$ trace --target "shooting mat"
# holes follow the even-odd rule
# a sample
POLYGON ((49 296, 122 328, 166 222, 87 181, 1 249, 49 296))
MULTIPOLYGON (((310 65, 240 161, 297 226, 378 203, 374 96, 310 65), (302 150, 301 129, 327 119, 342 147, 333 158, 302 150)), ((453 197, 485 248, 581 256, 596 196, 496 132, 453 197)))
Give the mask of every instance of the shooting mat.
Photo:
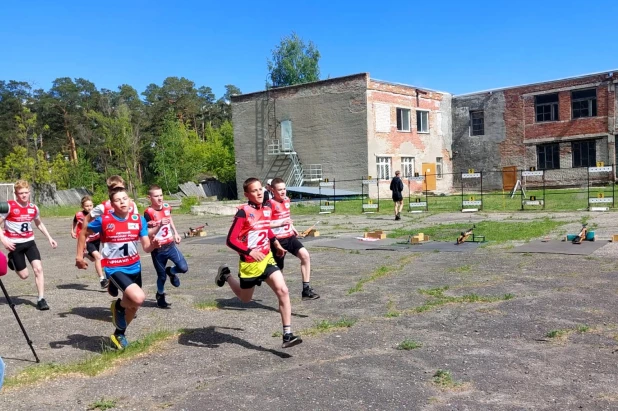
POLYGON ((584 241, 580 244, 573 244, 569 241, 552 240, 545 242, 539 240, 535 240, 510 250, 507 252, 520 253, 549 253, 556 254, 579 255, 589 255, 609 243, 606 241, 584 241))

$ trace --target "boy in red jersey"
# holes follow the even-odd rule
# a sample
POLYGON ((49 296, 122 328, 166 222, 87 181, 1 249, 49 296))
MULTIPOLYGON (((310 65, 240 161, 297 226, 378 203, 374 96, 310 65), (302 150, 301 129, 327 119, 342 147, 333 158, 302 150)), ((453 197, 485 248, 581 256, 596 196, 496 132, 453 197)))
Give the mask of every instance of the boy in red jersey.
POLYGON ((37 227, 47 238, 53 250, 57 247, 57 243, 48 232, 40 217, 39 210, 37 206, 29 202, 30 196, 29 182, 22 180, 15 182, 14 191, 17 201, 8 201, 9 209, 8 214, 0 214, 0 224, 4 222, 4 232, 0 231, 0 240, 9 252, 8 257, 8 264, 10 268, 16 271, 20 278, 27 279, 29 274, 26 263, 26 257, 31 265, 35 275, 35 281, 38 294, 37 309, 42 310, 50 310, 44 296, 44 276, 40 253, 34 240, 34 234, 32 226, 33 220, 37 227))
POLYGON ((166 303, 165 284, 168 275, 170 277, 170 281, 174 287, 180 287, 179 273, 186 273, 188 270, 188 265, 183 255, 176 246, 181 240, 171 216, 171 208, 168 203, 164 203, 162 190, 158 185, 154 185, 149 188, 148 197, 151 203, 144 213, 144 217, 148 224, 150 233, 156 229, 158 232, 155 237, 159 240, 161 247, 153 251, 151 255, 157 274, 157 288, 156 299, 158 307, 163 308, 169 308, 170 304, 166 303), (165 267, 170 259, 175 265, 171 267, 165 267))
POLYGON ((138 309, 144 303, 145 295, 142 289, 141 263, 137 244, 141 243, 143 250, 148 253, 160 246, 157 239, 150 240, 146 220, 137 214, 131 212, 131 201, 124 188, 118 187, 111 190, 110 198, 114 213, 108 213, 98 217, 88 225, 88 232, 93 233, 100 233, 102 248, 102 263, 106 275, 110 281, 117 289, 122 290, 123 296, 111 303, 112 322, 116 330, 110 337, 113 344, 119 349, 124 349, 128 344, 125 334, 126 329, 133 319, 138 309))
POLYGON ((277 240, 270 227, 270 208, 263 206, 263 191, 260 181, 255 178, 249 178, 243 183, 244 195, 249 200, 247 204, 239 207, 227 237, 227 245, 240 254, 239 273, 239 280, 233 278, 227 265, 220 266, 215 279, 216 284, 221 288, 227 282, 232 290, 240 300, 246 303, 251 301, 256 286, 260 286, 263 281, 267 283, 275 293, 278 299, 283 328, 283 348, 291 347, 302 342, 300 338, 294 335, 291 330, 291 306, 288 289, 283 276, 275 262, 271 250, 271 244, 276 250, 278 255, 282 256, 285 252, 277 240))
MULTIPOLYGON (((290 200, 286 195, 286 183, 280 178, 274 178, 271 183, 273 196, 266 204, 272 209, 271 223, 270 226, 282 247, 288 252, 300 259, 303 288, 301 295, 302 300, 309 300, 318 299, 319 295, 314 292, 310 285, 310 256, 308 251, 297 238, 298 233, 295 229, 292 221, 290 217, 290 200)), ((284 259, 285 255, 274 257, 278 267, 283 271, 284 265, 284 259)))
MULTIPOLYGON (((86 248, 88 257, 90 261, 95 262, 95 266, 96 272, 99 278, 101 288, 107 288, 108 284, 108 280, 104 276, 101 264, 101 255, 99 252, 100 242, 98 233, 87 237, 86 242, 86 248)), ((76 239, 79 235, 83 227, 83 221, 85 217, 94 207, 92 200, 90 196, 83 196, 81 202, 82 210, 76 213, 73 220, 71 234, 72 238, 76 239)))

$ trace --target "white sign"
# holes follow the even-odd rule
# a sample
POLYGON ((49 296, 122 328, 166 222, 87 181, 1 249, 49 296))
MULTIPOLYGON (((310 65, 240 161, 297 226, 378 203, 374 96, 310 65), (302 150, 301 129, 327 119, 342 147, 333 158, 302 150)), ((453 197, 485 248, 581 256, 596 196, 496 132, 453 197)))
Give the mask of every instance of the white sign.
POLYGON ((367 208, 368 209, 376 209, 378 208, 378 204, 364 204, 362 205, 363 209, 367 208))
POLYGON ((327 206, 321 206, 320 209, 323 210, 334 210, 334 206, 329 205, 327 206))
POLYGON ((522 176, 542 176, 544 172, 542 170, 540 171, 524 171, 522 172, 522 176))
POLYGON ((463 206, 479 206, 483 203, 479 200, 471 200, 469 201, 464 201, 462 202, 463 206))
POLYGON ((613 201, 613 197, 607 197, 603 198, 589 198, 589 203, 612 203, 613 201))
POLYGON ((522 203, 523 205, 534 206, 539 206, 543 205, 543 201, 541 200, 523 200, 522 203))
POLYGON ((479 173, 463 173, 462 176, 462 178, 479 178, 481 174, 479 173))
POLYGON ((362 180, 362 184, 365 185, 371 184, 373 183, 377 183, 375 182, 379 180, 362 180))
POLYGON ((427 203, 425 202, 412 202, 408 205, 411 207, 426 207, 427 203))
POLYGON ((410 177, 409 180, 412 181, 422 181, 424 180, 424 176, 418 176, 416 177, 410 177))
POLYGON ((331 187, 335 184, 332 182, 320 182, 319 185, 321 187, 331 187))
POLYGON ((610 166, 606 166, 602 167, 589 167, 589 169, 588 169, 590 173, 603 172, 610 172, 612 171, 612 167, 610 166))

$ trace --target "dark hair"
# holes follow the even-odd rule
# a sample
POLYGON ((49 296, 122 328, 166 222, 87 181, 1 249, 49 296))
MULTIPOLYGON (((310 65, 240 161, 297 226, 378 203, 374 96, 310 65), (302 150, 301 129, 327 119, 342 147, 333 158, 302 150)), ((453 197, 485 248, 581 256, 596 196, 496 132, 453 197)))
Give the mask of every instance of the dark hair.
POLYGON ((243 191, 246 192, 247 192, 248 187, 256 182, 260 182, 260 180, 256 178, 252 177, 244 181, 243 186, 243 191))
POLYGON ((121 192, 126 192, 126 189, 123 187, 116 187, 109 190, 109 197, 110 201, 113 201, 113 196, 121 192))
POLYGON ((89 196, 87 195, 81 198, 81 206, 83 207, 85 202, 90 201, 92 202, 92 198, 89 196))
POLYGON ((162 190, 160 186, 156 185, 151 185, 148 190, 148 194, 150 195, 151 191, 158 190, 162 190))

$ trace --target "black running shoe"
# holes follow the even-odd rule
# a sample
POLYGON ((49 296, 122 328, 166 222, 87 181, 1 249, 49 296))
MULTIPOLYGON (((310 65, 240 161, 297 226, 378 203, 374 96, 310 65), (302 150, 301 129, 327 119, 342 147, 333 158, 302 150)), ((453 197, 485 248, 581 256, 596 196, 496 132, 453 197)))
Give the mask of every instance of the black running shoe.
POLYGON ((175 287, 179 287, 180 285, 180 279, 178 275, 171 272, 171 267, 166 267, 165 271, 168 276, 169 276, 171 284, 175 287))
POLYGON ((229 267, 225 264, 222 264, 218 269, 217 276, 216 274, 215 281, 217 286, 222 287, 223 287, 230 273, 229 267))
POLYGON ((104 289, 108 287, 109 281, 107 278, 104 278, 100 279, 100 285, 102 289, 104 289))
POLYGON ((169 308, 170 306, 170 304, 166 302, 165 296, 167 295, 164 293, 161 294, 157 292, 156 295, 157 306, 160 308, 169 308))
POLYGON ((302 339, 299 337, 295 336, 291 333, 288 333, 283 335, 283 339, 282 348, 289 348, 299 344, 302 343, 302 339))
POLYGON ((42 311, 47 310, 49 310, 49 307, 45 299, 44 298, 38 301, 37 302, 37 309, 42 311))
POLYGON ((320 298, 320 296, 314 292, 312 288, 310 287, 306 287, 308 288, 304 288, 302 292, 302 300, 314 300, 320 298))

